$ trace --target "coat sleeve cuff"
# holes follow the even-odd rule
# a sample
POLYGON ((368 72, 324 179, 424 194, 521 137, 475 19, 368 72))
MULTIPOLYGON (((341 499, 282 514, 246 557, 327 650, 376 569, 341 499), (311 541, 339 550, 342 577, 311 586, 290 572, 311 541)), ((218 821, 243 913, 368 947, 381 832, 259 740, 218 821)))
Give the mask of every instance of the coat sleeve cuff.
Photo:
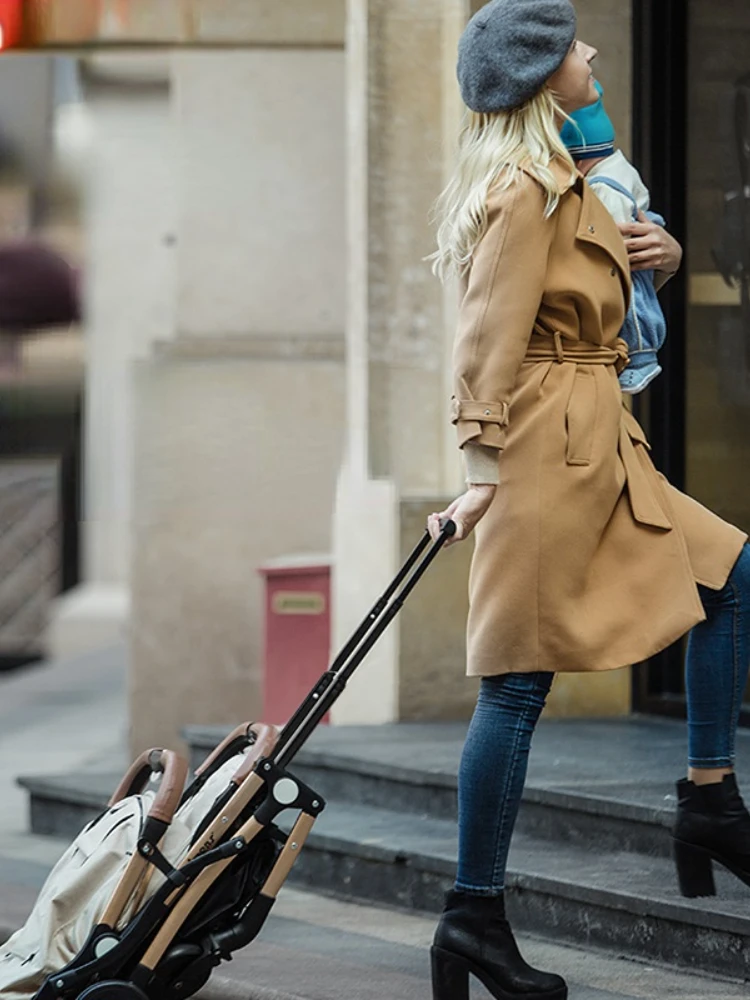
POLYGON ((451 405, 452 413, 452 422, 457 428, 459 448, 463 448, 468 441, 499 450, 504 447, 508 418, 509 405, 505 402, 487 402, 472 400, 463 400, 453 397, 451 405))
POLYGON ((485 484, 498 485, 500 480, 498 462, 499 453, 497 449, 472 442, 468 442, 463 449, 467 484, 481 485, 485 484))

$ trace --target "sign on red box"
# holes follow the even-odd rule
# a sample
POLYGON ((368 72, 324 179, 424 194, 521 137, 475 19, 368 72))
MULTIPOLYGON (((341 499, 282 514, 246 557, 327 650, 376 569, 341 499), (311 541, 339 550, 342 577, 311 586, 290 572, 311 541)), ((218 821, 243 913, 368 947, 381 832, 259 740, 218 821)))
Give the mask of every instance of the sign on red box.
POLYGON ((4 51, 20 44, 22 38, 24 22, 23 17, 23 0, 0 0, 0 50, 4 51))

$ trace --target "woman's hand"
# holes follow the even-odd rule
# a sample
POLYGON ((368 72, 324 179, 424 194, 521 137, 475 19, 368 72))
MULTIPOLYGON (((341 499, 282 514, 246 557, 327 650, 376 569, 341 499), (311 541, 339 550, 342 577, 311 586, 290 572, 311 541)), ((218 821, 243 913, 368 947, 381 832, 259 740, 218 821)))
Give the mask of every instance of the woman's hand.
POLYGON ((628 254, 631 270, 636 271, 650 269, 673 275, 679 268, 683 253, 681 245, 663 227, 649 220, 643 212, 639 212, 639 222, 617 224, 623 236, 628 254))
POLYGON ((427 527, 433 540, 438 540, 442 529, 441 523, 448 519, 452 519, 456 525, 456 534, 445 542, 445 548, 468 537, 489 508, 495 495, 496 486, 487 484, 469 486, 468 490, 453 501, 447 509, 439 513, 434 513, 428 516, 427 527))

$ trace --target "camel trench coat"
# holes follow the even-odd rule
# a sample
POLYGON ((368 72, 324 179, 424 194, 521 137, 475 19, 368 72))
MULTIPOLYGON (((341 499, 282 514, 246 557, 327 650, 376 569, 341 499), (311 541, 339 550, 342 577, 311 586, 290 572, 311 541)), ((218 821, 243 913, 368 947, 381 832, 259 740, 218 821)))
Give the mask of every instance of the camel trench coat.
POLYGON ((498 450, 500 482, 490 509, 478 526, 471 570, 467 671, 475 676, 534 671, 598 671, 640 662, 670 644, 705 617, 696 583, 719 590, 724 584, 747 536, 671 486, 653 467, 645 434, 624 405, 617 374, 627 359, 625 343, 618 338, 630 293, 630 271, 623 239, 609 214, 582 177, 558 160, 552 166, 563 195, 552 217, 544 219, 545 195, 539 183, 525 173, 505 191, 495 185, 488 197, 488 227, 475 252, 462 300, 454 358, 453 420, 461 447, 470 440, 498 450))

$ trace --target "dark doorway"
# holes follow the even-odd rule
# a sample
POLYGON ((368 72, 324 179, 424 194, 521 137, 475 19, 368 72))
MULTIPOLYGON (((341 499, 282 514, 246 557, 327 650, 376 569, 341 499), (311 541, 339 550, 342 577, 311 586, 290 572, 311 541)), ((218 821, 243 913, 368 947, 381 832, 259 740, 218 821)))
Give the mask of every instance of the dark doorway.
POLYGON ((78 388, 7 386, 0 393, 0 505, 3 514, 0 529, 0 554, 3 574, 0 593, 0 670, 9 670, 43 657, 43 633, 36 634, 46 618, 51 598, 77 585, 80 579, 80 544, 82 448, 81 394, 78 388))
MULTIPOLYGON (((678 488, 684 489, 722 517, 750 532, 750 313, 743 315, 738 287, 729 287, 727 257, 738 253, 726 212, 732 188, 741 188, 735 116, 736 82, 750 72, 750 5, 727 0, 634 0, 633 36, 634 104, 633 156, 652 193, 653 206, 667 218, 668 227, 686 248, 683 268, 662 293, 669 333, 662 357, 664 373, 637 402, 637 414, 648 430, 655 462, 678 488)), ((671 714, 685 714, 682 642, 635 669, 634 702, 635 710, 671 714)))

